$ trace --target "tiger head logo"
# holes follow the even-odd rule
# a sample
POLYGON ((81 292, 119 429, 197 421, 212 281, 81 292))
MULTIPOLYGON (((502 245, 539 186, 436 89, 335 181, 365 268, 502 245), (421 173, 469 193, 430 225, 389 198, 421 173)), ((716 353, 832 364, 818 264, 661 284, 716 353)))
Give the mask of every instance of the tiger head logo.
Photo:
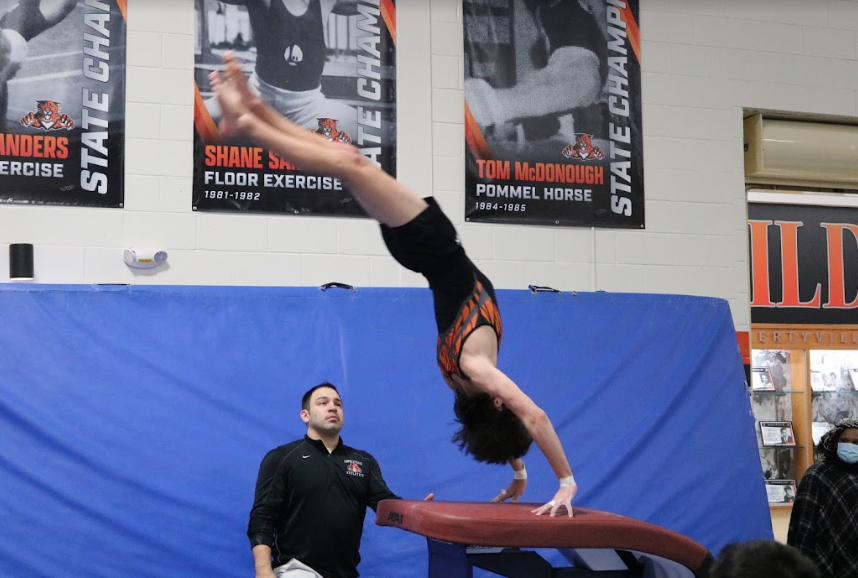
POLYGON ((605 156, 604 150, 592 143, 593 135, 578 132, 575 136, 575 141, 566 146, 562 151, 563 157, 585 161, 603 159, 605 156))
POLYGON ((345 131, 341 131, 337 129, 337 119, 326 118, 318 118, 318 127, 312 131, 325 137, 327 140, 351 144, 352 141, 350 137, 345 131))
POLYGON ((64 113, 60 113, 59 108, 60 103, 50 100, 38 100, 36 110, 25 115, 20 121, 21 125, 36 128, 40 128, 47 131, 52 130, 72 130, 75 126, 73 119, 64 113))

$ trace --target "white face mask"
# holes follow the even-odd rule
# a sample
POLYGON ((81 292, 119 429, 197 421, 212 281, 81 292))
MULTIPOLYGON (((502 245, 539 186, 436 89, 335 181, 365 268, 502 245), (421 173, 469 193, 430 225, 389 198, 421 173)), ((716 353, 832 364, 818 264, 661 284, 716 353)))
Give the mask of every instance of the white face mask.
POLYGON ((858 445, 851 443, 844 443, 842 442, 838 444, 837 454, 840 459, 849 464, 853 464, 858 463, 858 445))

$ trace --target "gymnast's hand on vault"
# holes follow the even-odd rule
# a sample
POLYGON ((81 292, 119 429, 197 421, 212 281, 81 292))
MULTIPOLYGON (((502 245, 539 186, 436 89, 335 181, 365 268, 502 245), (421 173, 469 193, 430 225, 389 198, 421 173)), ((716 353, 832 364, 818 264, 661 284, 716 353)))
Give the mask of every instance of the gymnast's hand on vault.
POLYGON ((561 507, 565 507, 569 517, 573 516, 571 501, 577 492, 577 485, 574 484, 561 486, 551 501, 538 508, 531 511, 537 515, 540 515, 546 512, 550 511, 550 517, 554 517, 561 507))
POLYGON ((502 489, 498 495, 490 501, 494 503, 510 500, 512 504, 517 502, 523 494, 527 485, 527 478, 523 479, 513 479, 510 485, 506 489, 502 489))

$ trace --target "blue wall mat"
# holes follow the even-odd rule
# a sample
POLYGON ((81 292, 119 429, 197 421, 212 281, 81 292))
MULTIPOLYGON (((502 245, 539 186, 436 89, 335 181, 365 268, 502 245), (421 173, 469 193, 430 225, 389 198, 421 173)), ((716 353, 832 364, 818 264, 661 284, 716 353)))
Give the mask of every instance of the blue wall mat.
MULTIPOLYGON (((142 578, 245 577, 253 568, 245 530, 259 462, 267 450, 303 435, 299 397, 310 386, 326 379, 338 384, 346 406, 345 442, 376 455, 391 488, 405 498, 420 499, 433 490, 439 500, 488 500, 510 481, 509 467, 477 465, 448 442, 454 430, 451 392, 443 383, 434 362, 434 325, 430 293, 424 289, 319 290, 315 288, 242 288, 1 285, 0 290, 0 489, 0 576, 11 578, 57 575, 85 578, 128 576, 142 578)), ((632 516, 689 535, 717 553, 727 542, 772 536, 747 392, 729 309, 724 300, 684 296, 589 293, 538 294, 502 289, 498 294, 506 328, 499 364, 549 414, 565 446, 581 489, 575 504, 632 516)), ((425 542, 419 536, 375 525, 370 511, 364 533, 362 575, 371 577, 416 578, 426 575, 425 542)), ((542 503, 552 497, 557 481, 536 447, 526 458, 530 478, 525 500, 542 503)))

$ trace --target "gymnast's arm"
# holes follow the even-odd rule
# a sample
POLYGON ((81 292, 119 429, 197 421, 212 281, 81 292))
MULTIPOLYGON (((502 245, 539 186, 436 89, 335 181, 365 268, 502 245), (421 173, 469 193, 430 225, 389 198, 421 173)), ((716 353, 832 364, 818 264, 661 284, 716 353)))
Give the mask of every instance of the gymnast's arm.
POLYGON ((283 466, 284 460, 281 455, 274 450, 266 455, 260 466, 255 493, 254 503, 250 515, 247 534, 250 539, 257 578, 274 578, 271 560, 272 551, 271 547, 275 540, 276 524, 282 514, 285 502, 286 476, 283 466))
MULTIPOLYGON (((467 351, 468 343, 473 341, 476 334, 472 335, 466 342, 460 362, 460 367, 469 377, 473 385, 485 393, 502 401, 523 423, 533 439, 546 457, 554 472, 560 480, 567 479, 573 475, 560 441, 547 414, 516 385, 513 381, 497 368, 487 355, 474 354, 467 351)), ((550 510, 552 517, 561 505, 565 505, 571 516, 571 500, 577 491, 577 486, 573 483, 561 486, 553 499, 554 504, 548 503, 538 509, 537 513, 543 513, 550 510)))

